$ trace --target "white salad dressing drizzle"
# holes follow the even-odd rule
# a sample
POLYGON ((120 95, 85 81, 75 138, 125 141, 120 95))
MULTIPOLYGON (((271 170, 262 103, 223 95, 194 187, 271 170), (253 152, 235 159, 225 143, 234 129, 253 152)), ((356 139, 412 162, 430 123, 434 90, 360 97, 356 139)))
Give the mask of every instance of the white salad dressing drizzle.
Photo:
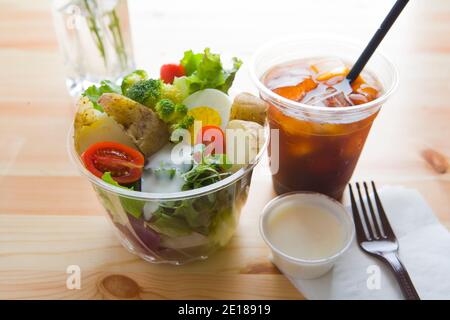
POLYGON ((141 184, 141 189, 143 192, 160 193, 180 192, 185 181, 181 175, 191 168, 192 156, 186 153, 181 163, 174 163, 172 156, 172 151, 176 144, 167 143, 163 148, 149 158, 147 165, 145 166, 141 184), (173 175, 165 174, 157 174, 156 172, 161 169, 175 169, 173 175))
POLYGON ((273 246, 289 256, 300 259, 313 260, 327 258, 337 253, 343 246, 345 238, 344 229, 342 225, 336 217, 331 213, 322 208, 303 204, 296 201, 292 200, 284 203, 275 209, 267 223, 268 237, 273 246))

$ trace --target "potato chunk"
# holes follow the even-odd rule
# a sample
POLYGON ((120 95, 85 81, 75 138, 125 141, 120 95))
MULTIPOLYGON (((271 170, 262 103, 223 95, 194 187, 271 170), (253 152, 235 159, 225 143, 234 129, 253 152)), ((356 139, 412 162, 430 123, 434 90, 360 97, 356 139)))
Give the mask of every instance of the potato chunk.
POLYGON ((126 133, 131 137, 133 141, 138 147, 143 154, 147 157, 153 154, 162 148, 169 140, 169 131, 167 125, 150 109, 130 99, 119 94, 111 93, 105 93, 100 98, 98 102, 104 109, 107 114, 124 127, 126 133))
POLYGON ((103 141, 114 141, 131 147, 137 149, 137 147, 129 136, 127 135, 122 126, 106 114, 94 109, 92 104, 87 97, 81 97, 77 104, 78 108, 75 117, 74 130, 74 142, 77 153, 81 155, 89 146, 95 143, 103 141))
POLYGON ((244 92, 237 95, 234 100, 231 108, 230 121, 236 119, 241 120, 252 121, 264 125, 266 118, 266 116, 268 105, 265 101, 249 93, 244 92))

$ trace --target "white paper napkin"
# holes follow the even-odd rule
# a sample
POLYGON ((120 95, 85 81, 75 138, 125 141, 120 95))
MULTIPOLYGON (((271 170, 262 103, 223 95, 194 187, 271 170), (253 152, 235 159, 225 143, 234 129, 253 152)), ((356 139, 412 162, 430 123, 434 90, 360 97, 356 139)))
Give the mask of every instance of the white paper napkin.
MULTIPOLYGON (((387 187, 380 188, 379 193, 384 208, 399 242, 399 255, 411 278, 421 299, 450 299, 450 232, 438 222, 431 209, 420 194, 415 190, 398 187, 387 187)), ((310 280, 289 279, 307 299, 404 299, 392 272, 382 263, 361 251, 355 240, 348 251, 337 262, 332 270, 321 278, 310 280), (376 280, 376 274, 380 274, 379 289, 376 280)))

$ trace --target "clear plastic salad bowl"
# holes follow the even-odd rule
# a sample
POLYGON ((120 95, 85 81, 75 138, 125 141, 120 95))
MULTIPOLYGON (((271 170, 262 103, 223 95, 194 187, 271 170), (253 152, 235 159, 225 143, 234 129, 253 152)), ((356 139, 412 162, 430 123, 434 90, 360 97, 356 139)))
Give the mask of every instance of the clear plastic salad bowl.
POLYGON ((115 186, 96 177, 85 168, 75 149, 73 137, 73 129, 71 129, 68 138, 68 147, 70 156, 82 174, 89 179, 114 228, 116 234, 125 248, 147 261, 157 263, 183 264, 191 261, 205 259, 215 251, 228 243, 235 231, 239 220, 241 210, 246 201, 254 166, 259 162, 267 144, 267 140, 252 163, 242 168, 232 175, 216 183, 197 189, 173 193, 155 193, 141 192, 115 186), (148 209, 152 210, 157 209, 167 213, 167 221, 151 228, 146 221, 144 215, 137 219, 131 212, 148 209))

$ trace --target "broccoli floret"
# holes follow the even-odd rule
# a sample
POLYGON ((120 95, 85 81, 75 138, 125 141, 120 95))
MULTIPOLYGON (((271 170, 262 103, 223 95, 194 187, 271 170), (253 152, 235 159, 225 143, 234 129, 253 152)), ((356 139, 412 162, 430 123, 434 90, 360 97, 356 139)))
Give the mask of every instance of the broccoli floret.
POLYGON ((155 109, 159 117, 166 123, 170 125, 178 123, 186 116, 187 112, 187 106, 180 104, 175 104, 172 100, 168 99, 161 99, 156 105, 155 109))
MULTIPOLYGON (((194 123, 194 117, 190 115, 186 115, 177 123, 173 123, 175 124, 170 125, 169 129, 172 134, 181 129, 185 130, 189 130, 192 126, 194 123)), ((183 134, 179 132, 178 131, 176 135, 171 135, 170 140, 175 143, 177 143, 181 141, 181 137, 183 134)))
POLYGON ((189 129, 194 123, 194 117, 190 115, 187 115, 178 122, 179 123, 174 124, 170 127, 171 131, 173 131, 177 129, 189 129))
POLYGON ((183 102, 182 101, 187 97, 187 90, 184 90, 182 86, 180 85, 171 84, 167 84, 163 83, 161 90, 161 98, 164 98, 169 99, 178 104, 183 102))
POLYGON ((125 94, 127 97, 133 100, 151 108, 154 108, 156 104, 161 98, 161 91, 163 84, 162 80, 149 79, 147 80, 141 80, 135 83, 129 88, 125 94))
POLYGON ((175 105, 172 100, 166 99, 161 99, 156 105, 155 109, 160 119, 167 123, 172 122, 174 116, 175 110, 175 105))
POLYGON ((148 79, 147 71, 143 70, 136 70, 131 73, 125 76, 122 81, 121 87, 123 94, 126 94, 129 88, 134 84, 139 81, 148 79))
POLYGON ((185 116, 186 115, 188 110, 186 106, 183 104, 176 104, 175 107, 175 111, 177 114, 185 116))

